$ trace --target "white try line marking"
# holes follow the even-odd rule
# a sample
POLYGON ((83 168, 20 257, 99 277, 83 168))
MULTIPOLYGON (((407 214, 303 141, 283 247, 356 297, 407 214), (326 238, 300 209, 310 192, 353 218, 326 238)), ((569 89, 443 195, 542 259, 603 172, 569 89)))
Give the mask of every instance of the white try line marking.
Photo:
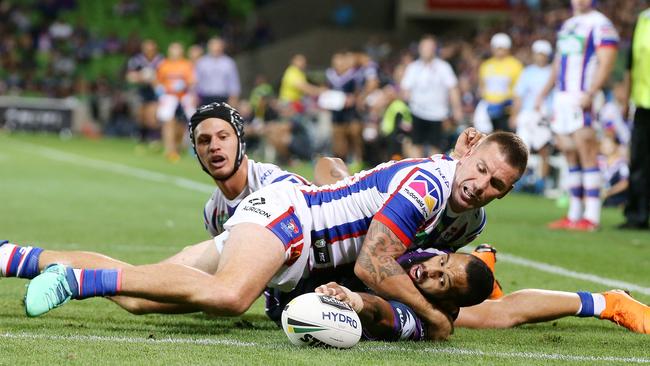
POLYGON ((119 174, 156 182, 172 184, 177 186, 183 188, 204 193, 211 193, 215 190, 215 186, 180 177, 165 174, 112 162, 95 159, 65 152, 58 150, 24 142, 19 143, 30 148, 23 150, 27 152, 36 153, 41 156, 56 161, 65 162, 90 168, 119 174))
POLYGON ((618 288, 646 295, 650 295, 650 288, 627 282, 598 276, 593 274, 577 272, 561 267, 544 263, 531 260, 513 255, 502 253, 497 253, 497 260, 539 270, 545 272, 570 278, 582 280, 607 286, 613 288, 618 288))
MULTIPOLYGON (((20 143, 30 147, 25 151, 35 152, 44 157, 59 161, 85 166, 96 169, 127 175, 146 180, 169 183, 188 189, 201 192, 212 193, 215 188, 210 185, 183 178, 132 167, 116 163, 93 159, 25 142, 20 143)), ((498 259, 504 262, 511 263, 570 278, 578 279, 614 288, 619 288, 650 296, 650 288, 627 282, 598 276, 593 274, 573 271, 565 268, 531 260, 524 258, 499 252, 498 259)))
MULTIPOLYGON (((369 343, 362 343, 356 348, 362 351, 398 351, 434 354, 445 354, 459 356, 507 358, 518 358, 538 360, 574 361, 593 362, 602 362, 609 363, 613 362, 626 363, 650 363, 650 359, 635 357, 573 355, 554 353, 520 352, 488 352, 477 350, 444 347, 446 348, 427 347, 418 349, 389 345, 376 345, 369 343)), ((279 346, 272 344, 263 344, 229 339, 173 338, 152 339, 144 338, 88 335, 71 335, 65 336, 22 333, 2 333, 0 338, 40 340, 50 340, 73 341, 90 343, 97 342, 151 344, 166 344, 211 345, 221 345, 239 347, 252 347, 270 349, 275 349, 279 346)))

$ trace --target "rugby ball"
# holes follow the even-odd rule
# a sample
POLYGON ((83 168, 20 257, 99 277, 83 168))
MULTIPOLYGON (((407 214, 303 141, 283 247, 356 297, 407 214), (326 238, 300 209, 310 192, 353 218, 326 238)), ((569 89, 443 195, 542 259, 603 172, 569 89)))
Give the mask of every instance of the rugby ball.
POLYGON ((327 348, 351 348, 359 342, 362 330, 361 322, 356 312, 348 305, 332 297, 313 293, 308 293, 299 296, 289 302, 283 311, 281 321, 284 332, 294 345, 327 348))

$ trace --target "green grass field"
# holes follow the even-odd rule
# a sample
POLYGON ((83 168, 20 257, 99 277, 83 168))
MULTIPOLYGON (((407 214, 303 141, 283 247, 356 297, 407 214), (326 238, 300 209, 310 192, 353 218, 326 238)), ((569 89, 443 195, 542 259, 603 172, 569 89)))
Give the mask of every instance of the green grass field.
MULTIPOLYGON (((132 316, 106 299, 94 299, 71 303, 40 318, 27 318, 22 307, 25 280, 0 279, 0 364, 269 364, 499 364, 602 364, 650 363, 650 336, 635 334, 606 321, 572 318, 508 330, 478 330, 458 329, 449 341, 437 344, 364 342, 350 350, 301 349, 290 345, 283 332, 265 317, 261 300, 241 318, 212 318, 199 314, 176 316, 132 316)), ((64 141, 52 136, 16 135, 0 134, 0 238, 58 250, 93 250, 136 264, 156 262, 180 250, 186 245, 205 240, 207 235, 203 228, 201 210, 212 189, 211 182, 191 157, 185 157, 179 164, 171 165, 154 153, 136 153, 135 144, 129 141, 109 140, 93 141, 74 139, 64 141)), ((528 288, 601 291, 614 287, 607 280, 624 281, 640 301, 650 302, 650 232, 620 232, 613 228, 622 219, 619 212, 607 209, 603 215, 603 229, 596 233, 549 232, 544 227, 546 222, 561 216, 564 212, 551 201, 536 197, 513 195, 504 200, 495 202, 489 208, 488 228, 479 241, 492 243, 499 249, 501 258, 497 265, 497 276, 506 291, 528 288), (579 274, 597 275, 586 279, 579 274), (541 267, 543 263, 557 267, 541 267)), ((309 177, 310 166, 295 168, 309 177)))

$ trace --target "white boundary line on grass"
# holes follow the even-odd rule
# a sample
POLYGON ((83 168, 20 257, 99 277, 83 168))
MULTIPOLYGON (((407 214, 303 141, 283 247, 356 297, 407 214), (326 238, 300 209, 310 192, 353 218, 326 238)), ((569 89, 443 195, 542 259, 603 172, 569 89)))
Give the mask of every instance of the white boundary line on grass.
MULTIPOLYGON (((37 153, 45 158, 79 165, 134 177, 150 181, 170 183, 183 188, 206 193, 211 193, 215 190, 213 186, 188 179, 128 166, 122 164, 89 158, 25 142, 19 142, 30 147, 28 151, 37 153)), ((578 272, 561 267, 512 255, 501 253, 498 257, 501 261, 539 270, 545 272, 567 277, 586 281, 614 288, 621 288, 650 296, 650 288, 627 282, 603 277, 594 274, 578 272)))
MULTIPOLYGON (((427 347, 419 349, 408 348, 390 345, 380 345, 362 344, 358 347, 362 351, 402 351, 463 356, 475 356, 505 358, 518 358, 538 360, 574 361, 597 362, 644 363, 650 364, 650 359, 635 357, 573 355, 554 353, 520 352, 488 352, 477 350, 463 349, 446 347, 442 348, 427 347)), ((222 345, 240 347, 252 347, 274 349, 274 345, 228 339, 175 338, 149 339, 145 338, 85 335, 71 335, 65 336, 22 333, 2 333, 0 338, 42 340, 54 340, 88 342, 104 342, 150 344, 180 344, 203 345, 222 345)))
POLYGON ((618 288, 646 295, 650 295, 650 288, 627 282, 598 276, 593 274, 578 272, 561 267, 531 260, 524 258, 504 253, 499 253, 497 256, 499 261, 519 265, 524 267, 536 269, 540 271, 558 275, 570 278, 582 280, 607 286, 614 288, 618 288))
POLYGON ((125 175, 150 181, 173 184, 179 187, 204 193, 212 193, 216 188, 212 185, 207 184, 184 178, 143 169, 112 162, 90 158, 65 152, 59 150, 24 142, 19 142, 29 147, 26 151, 38 154, 43 157, 57 161, 69 163, 91 168, 110 172, 125 175))

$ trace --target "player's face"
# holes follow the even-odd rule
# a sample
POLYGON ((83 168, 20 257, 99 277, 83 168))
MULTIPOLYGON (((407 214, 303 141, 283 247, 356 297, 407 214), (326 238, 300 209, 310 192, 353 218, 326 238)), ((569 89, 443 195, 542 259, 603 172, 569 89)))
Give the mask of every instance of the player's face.
POLYGON ((483 143, 471 150, 459 160, 456 170, 449 200, 450 209, 458 213, 485 206, 494 199, 505 196, 519 177, 519 171, 508 164, 496 143, 483 143))
POLYGON ((535 53, 533 56, 533 60, 535 64, 542 67, 548 64, 549 58, 548 56, 542 53, 535 53))
POLYGON ((434 57, 436 49, 436 43, 434 40, 430 39, 423 39, 425 40, 421 40, 418 49, 419 56, 423 59, 428 60, 432 59, 434 57))
POLYGON ((586 12, 590 9, 591 9, 592 3, 593 0, 571 0, 571 4, 573 9, 575 13, 580 14, 586 12))
POLYGON ((183 57, 184 49, 183 51, 183 46, 179 43, 172 43, 168 48, 168 58, 173 59, 179 59, 183 57))
POLYGON ((414 284, 423 292, 434 297, 441 298, 446 294, 453 292, 462 292, 467 286, 466 267, 470 259, 468 255, 452 254, 445 254, 433 257, 421 263, 413 265, 409 270, 408 273, 414 284))
POLYGON ((221 180, 231 175, 235 164, 238 145, 238 139, 234 129, 229 123, 221 119, 215 118, 208 118, 200 123, 195 130, 195 143, 198 157, 214 179, 221 180))

